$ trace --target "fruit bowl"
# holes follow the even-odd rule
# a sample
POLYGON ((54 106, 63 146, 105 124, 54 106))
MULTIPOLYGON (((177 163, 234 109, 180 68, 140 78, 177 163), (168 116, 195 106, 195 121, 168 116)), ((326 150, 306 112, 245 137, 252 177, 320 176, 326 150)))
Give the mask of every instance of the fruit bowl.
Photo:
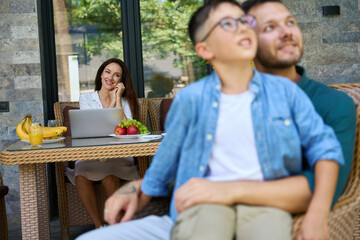
POLYGON ((141 134, 127 135, 121 135, 109 134, 109 136, 122 139, 134 139, 142 137, 140 136, 145 136, 151 134, 149 133, 145 134, 141 134))

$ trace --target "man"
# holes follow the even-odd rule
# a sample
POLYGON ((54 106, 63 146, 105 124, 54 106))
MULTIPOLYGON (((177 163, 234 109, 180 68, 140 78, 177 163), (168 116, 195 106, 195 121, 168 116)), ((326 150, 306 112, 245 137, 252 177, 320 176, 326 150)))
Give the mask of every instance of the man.
MULTIPOLYGON (((157 160, 155 159, 145 178, 144 182, 139 181, 131 183, 110 198, 106 204, 105 220, 114 225, 117 221, 117 213, 122 210, 126 210, 121 222, 129 221, 134 211, 148 201, 148 197, 140 191, 141 184, 143 192, 154 196, 162 194, 167 191, 164 187, 170 180, 174 179, 173 173, 177 171, 175 165, 170 163, 174 157, 174 153, 168 152, 178 149, 177 139, 186 137, 186 141, 181 146, 181 153, 175 154, 181 158, 177 175, 183 175, 186 171, 197 177, 210 176, 205 171, 209 156, 204 156, 204 151, 209 154, 213 134, 206 134, 206 141, 198 136, 205 129, 213 131, 216 121, 211 121, 215 118, 201 116, 198 121, 191 121, 198 118, 190 115, 191 122, 187 113, 178 115, 174 109, 185 109, 191 113, 198 111, 196 106, 203 108, 205 106, 208 114, 215 114, 215 110, 219 105, 211 99, 209 106, 209 100, 196 105, 186 106, 191 102, 198 99, 200 91, 192 92, 186 91, 178 97, 184 101, 177 100, 169 113, 168 134, 157 154, 157 160), (188 150, 195 147, 199 148, 192 156, 188 155, 188 150), (179 133, 175 139, 169 140, 174 131, 179 133), (199 159, 205 164, 197 167, 199 159), (192 130, 185 134, 184 132, 187 127, 192 130), (203 124, 195 129, 194 124, 203 124), (189 94, 185 99, 183 94, 189 94), (189 163, 189 167, 183 166, 189 163), (169 164, 164 165, 164 161, 169 164), (166 180, 162 181, 165 176, 166 180)), ((252 50, 255 43, 249 32, 246 38, 243 32, 244 26, 251 18, 244 18, 242 11, 230 5, 224 3, 224 9, 222 6, 210 12, 211 20, 199 31, 199 35, 196 39, 197 52, 204 58, 210 59, 216 70, 221 77, 223 86, 216 87, 216 91, 228 91, 236 93, 246 91, 252 74, 247 65, 254 55, 252 50), (228 85, 231 81, 226 81, 227 77, 234 75, 232 84, 228 85), (237 81, 243 81, 240 88, 237 81), (240 74, 241 69, 246 71, 240 74), (226 65, 232 65, 231 69, 226 65), (237 66, 245 66, 242 69, 237 66), (239 46, 242 50, 239 53, 239 46), (233 31, 230 35, 228 31, 233 31), (226 36, 228 41, 224 40, 226 36), (239 26, 234 28, 231 26, 239 26), (221 60, 227 63, 220 62, 221 60)), ((225 201, 230 193, 236 192, 236 203, 270 206, 276 207, 271 212, 286 219, 286 226, 282 226, 287 235, 290 233, 291 223, 288 212, 304 211, 310 198, 285 187, 283 180, 279 180, 266 182, 250 181, 222 183, 211 182, 204 179, 186 179, 178 178, 176 184, 177 192, 175 198, 175 204, 178 212, 182 212, 186 209, 198 204, 209 202, 221 205, 232 205, 225 201), (290 190, 295 194, 288 198, 297 201, 301 196, 303 201, 299 201, 303 205, 293 207, 292 202, 282 201, 281 195, 287 195, 290 190)), ((171 228, 172 224, 167 216, 162 218, 151 218, 152 224, 148 225, 149 221, 143 221, 134 228, 132 222, 113 226, 106 230, 97 231, 97 238, 110 232, 117 233, 125 239, 132 230, 138 235, 147 231, 146 239, 163 229, 171 228)), ((262 170, 256 166, 256 173, 263 171, 264 176, 276 166, 269 166, 260 161, 262 170)), ((292 122, 279 120, 280 125, 290 126, 292 122)), ((208 84, 203 86, 214 85, 214 78, 210 76, 208 84)), ((173 204, 171 211, 172 217, 176 217, 173 204)), ((90 234, 84 236, 84 239, 96 236, 90 234)), ((201 82, 189 89, 205 83, 201 82)), ((256 119, 257 125, 261 119, 256 119)), ((256 136, 261 140, 261 134, 256 136)), ((254 178, 261 178, 256 174, 254 178)), ((335 178, 338 172, 334 172, 335 178)), ((257 147, 265 146, 261 144, 257 147)), ((213 177, 217 176, 209 174, 213 177)))
MULTIPOLYGON (((310 98, 316 110, 327 124, 333 128, 342 147, 345 163, 344 165, 340 167, 338 182, 333 201, 333 206, 341 194, 346 184, 351 169, 354 144, 356 123, 355 108, 352 99, 344 93, 333 89, 323 84, 307 78, 305 71, 302 67, 296 65, 301 59, 303 52, 303 41, 301 32, 296 23, 296 21, 286 7, 279 0, 250 0, 243 3, 244 11, 256 17, 257 21, 257 25, 254 30, 257 34, 258 40, 258 48, 257 55, 254 62, 257 69, 261 72, 269 73, 285 77, 296 83, 310 98)), ((302 212, 309 208, 308 212, 312 211, 314 206, 307 206, 314 190, 314 171, 307 166, 301 175, 282 180, 283 187, 290 190, 287 194, 283 195, 279 192, 285 207, 288 203, 292 205, 290 212, 295 213, 302 212), (298 198, 292 198, 296 193, 298 198)), ((306 234, 311 234, 311 226, 303 226, 300 235, 306 237, 306 234)), ((267 203, 261 202, 259 204, 273 205, 272 201, 267 203)), ((313 211, 315 215, 317 211, 313 211)))

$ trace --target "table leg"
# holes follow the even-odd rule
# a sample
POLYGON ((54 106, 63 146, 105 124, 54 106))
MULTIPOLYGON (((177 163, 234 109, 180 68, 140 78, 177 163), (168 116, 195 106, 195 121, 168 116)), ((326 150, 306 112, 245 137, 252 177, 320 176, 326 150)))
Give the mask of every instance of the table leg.
POLYGON ((19 165, 19 175, 20 193, 21 215, 22 235, 22 239, 50 239, 50 230, 49 217, 48 202, 47 189, 46 168, 46 164, 27 164, 23 165, 19 165))

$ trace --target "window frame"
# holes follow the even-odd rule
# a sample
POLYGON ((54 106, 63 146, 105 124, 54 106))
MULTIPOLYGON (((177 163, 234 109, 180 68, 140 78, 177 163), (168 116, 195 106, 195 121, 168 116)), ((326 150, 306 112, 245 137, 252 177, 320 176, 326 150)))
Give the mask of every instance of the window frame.
MULTIPOLYGON (((54 103, 59 101, 58 90, 58 82, 56 54, 53 5, 52 0, 37 0, 38 15, 39 33, 40 55, 42 86, 44 121, 46 124, 49 119, 54 119, 54 103)), ((141 31, 140 8, 140 0, 120 0, 121 8, 121 13, 123 41, 124 61, 129 69, 133 79, 135 88, 139 97, 144 97, 144 74, 143 65, 142 44, 141 31)), ((50 216, 58 216, 57 199, 55 175, 55 164, 47 164, 49 198, 50 206, 50 216)), ((208 72, 211 72, 211 68, 208 64, 208 72)))
MULTIPOLYGON (((58 90, 56 53, 54 24, 53 5, 51 0, 38 0, 37 3, 38 11, 39 33, 41 68, 42 84, 43 94, 44 122, 55 117, 53 107, 54 103, 58 101, 58 90)), ((139 4, 139 0, 121 0, 121 15, 123 31, 122 30, 123 37, 124 61, 128 67, 133 78, 135 88, 139 97, 144 97, 144 87, 143 64, 141 38, 140 8, 139 4)))

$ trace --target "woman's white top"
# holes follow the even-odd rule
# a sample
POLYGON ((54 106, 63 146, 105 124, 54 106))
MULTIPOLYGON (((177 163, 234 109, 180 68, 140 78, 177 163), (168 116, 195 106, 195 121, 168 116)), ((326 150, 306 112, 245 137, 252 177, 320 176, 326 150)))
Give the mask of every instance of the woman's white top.
MULTIPOLYGON (((125 180, 133 180, 139 178, 139 174, 135 165, 133 158, 118 158, 114 159, 107 159, 106 161, 102 161, 96 160, 92 161, 80 160, 75 162, 75 168, 73 169, 67 168, 66 175, 69 179, 71 183, 75 185, 75 177, 79 175, 83 176, 90 180, 95 181, 99 181, 106 177, 106 176, 113 175, 125 180)), ((103 108, 97 91, 80 95, 79 101, 80 109, 96 109, 103 108)), ((126 117, 132 119, 132 115, 130 107, 128 103, 125 98, 121 98, 122 106, 126 117)))
MULTIPOLYGON (((80 109, 99 109, 103 108, 98 93, 98 91, 94 91, 96 92, 88 93, 80 95, 79 101, 80 109)), ((126 100, 127 99, 122 97, 121 100, 124 113, 127 118, 132 119, 132 115, 130 107, 126 100)))

